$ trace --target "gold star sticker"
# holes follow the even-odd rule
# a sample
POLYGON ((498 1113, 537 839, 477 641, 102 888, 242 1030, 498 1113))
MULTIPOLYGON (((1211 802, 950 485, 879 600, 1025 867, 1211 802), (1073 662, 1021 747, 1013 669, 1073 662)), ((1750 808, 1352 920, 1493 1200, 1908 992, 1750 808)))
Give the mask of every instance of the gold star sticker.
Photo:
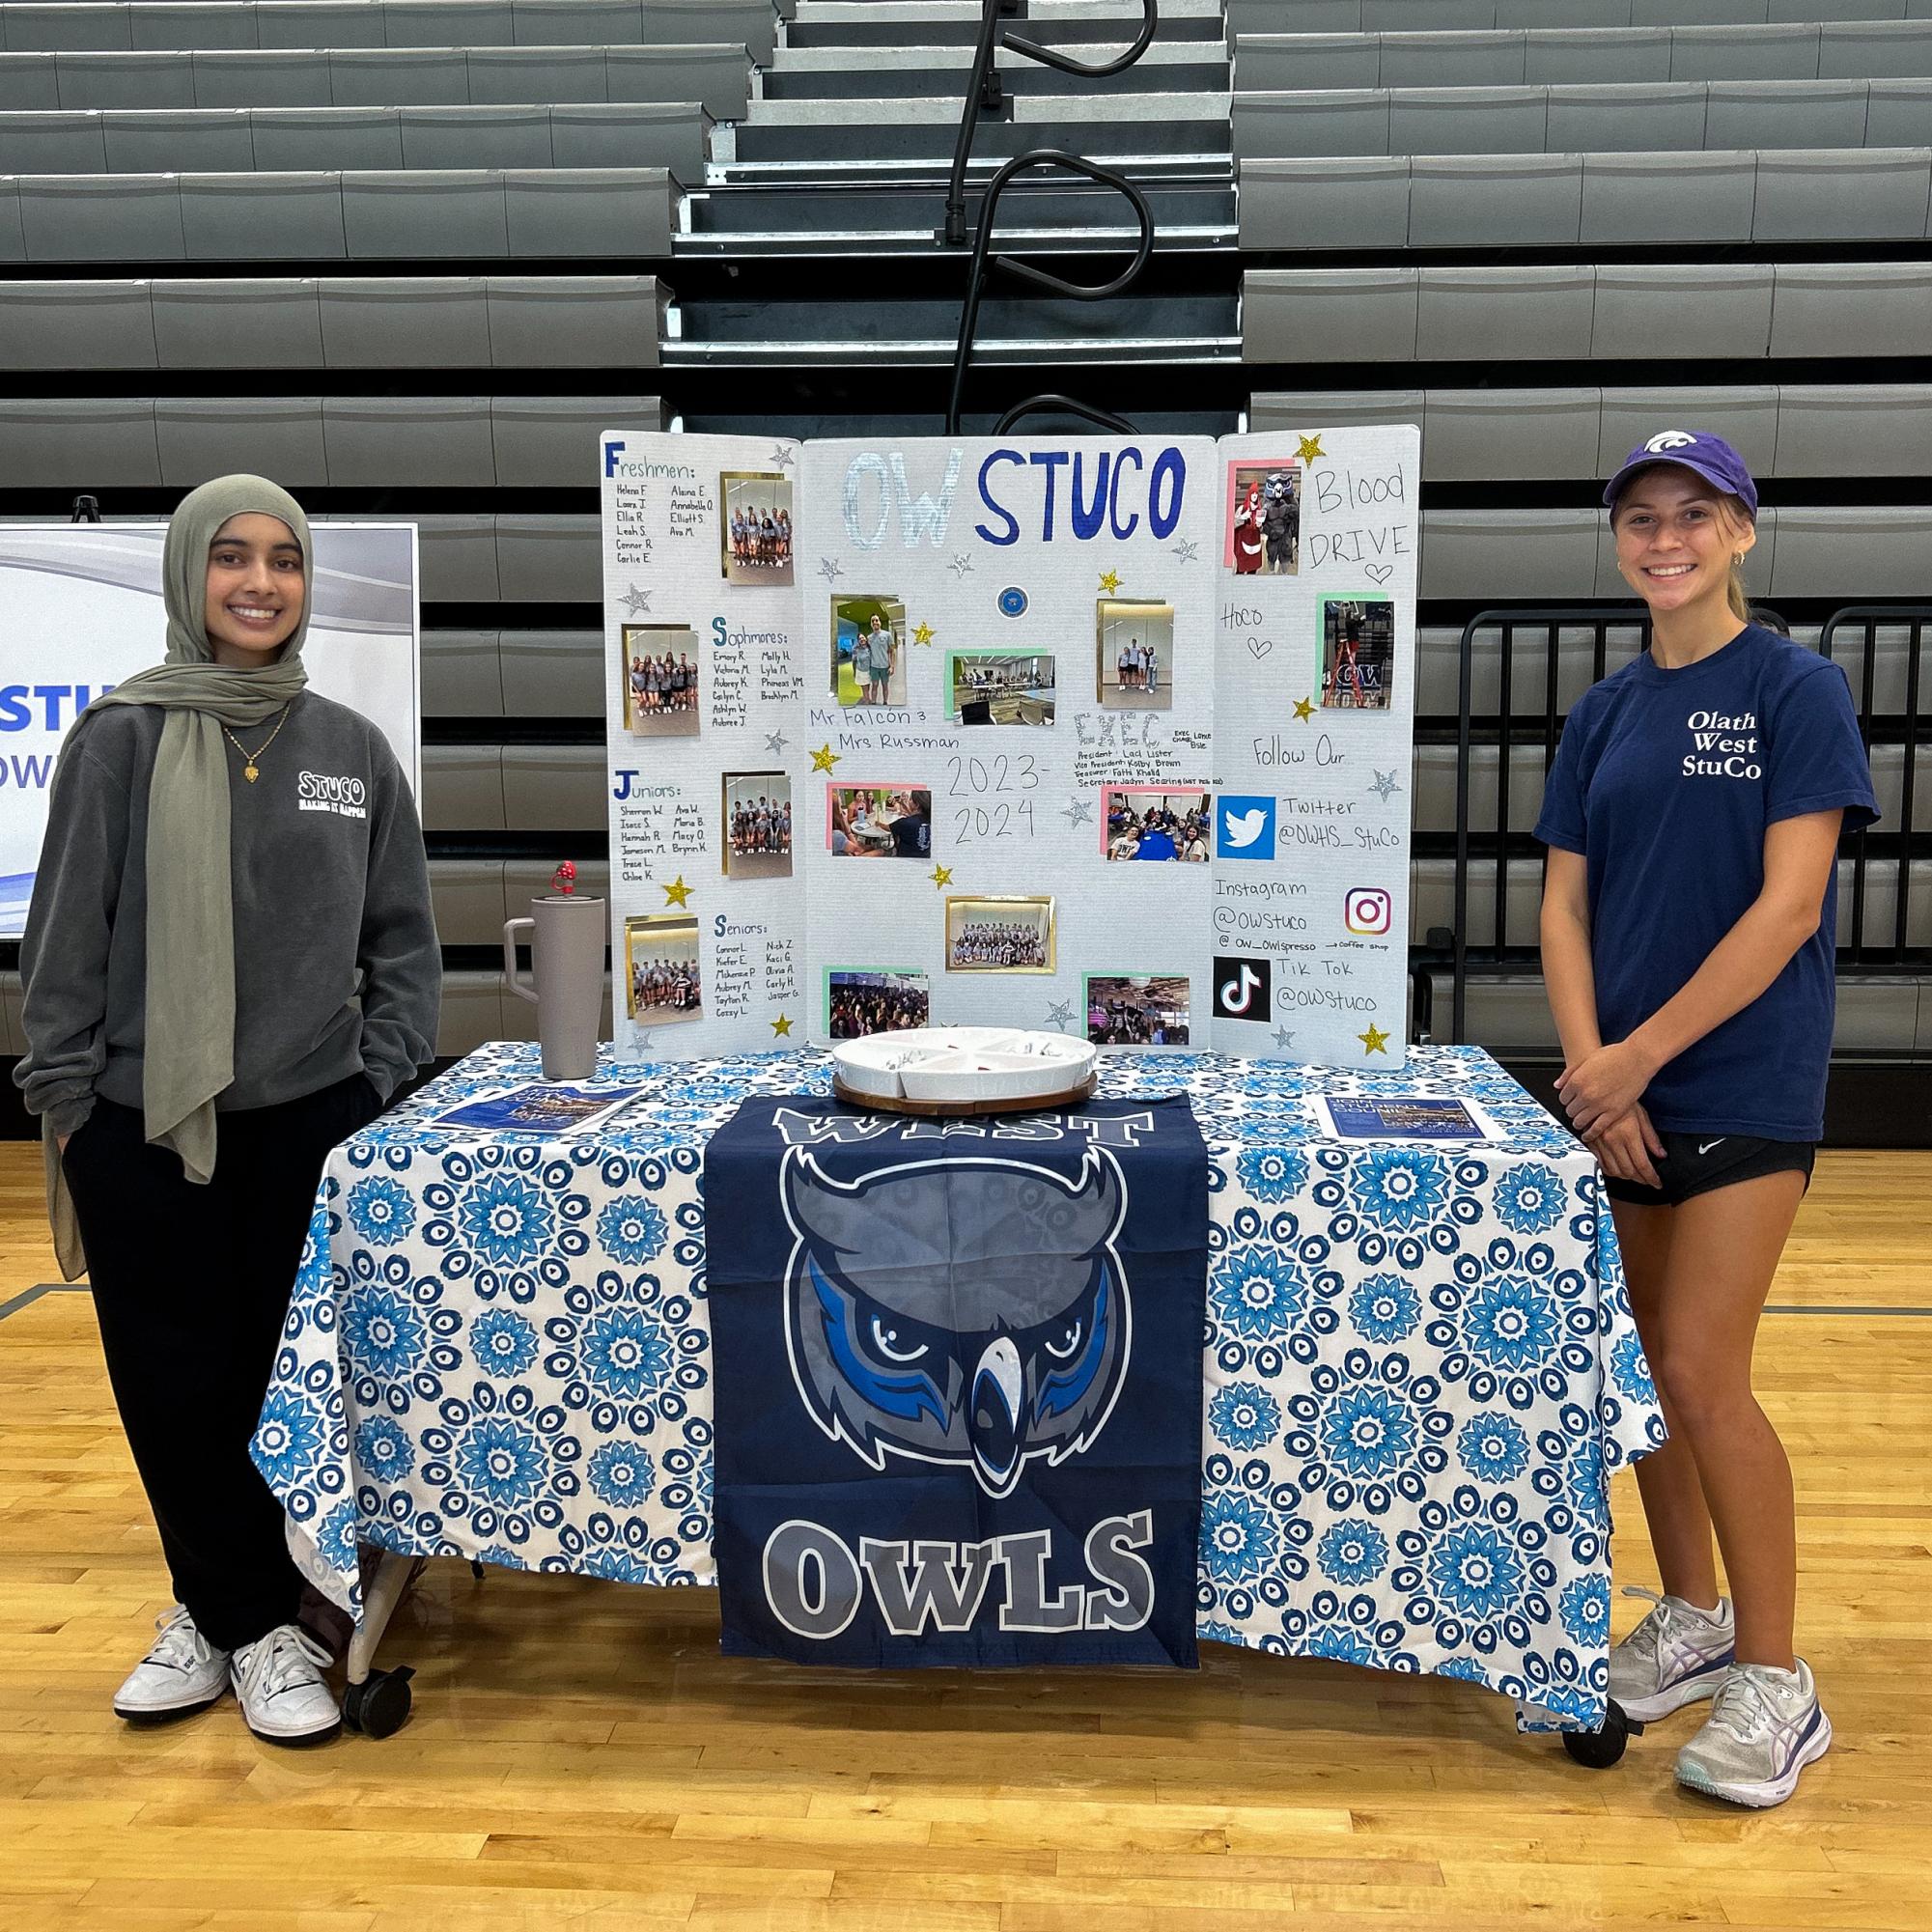
POLYGON ((1356 1036, 1362 1041, 1366 1053, 1385 1052, 1388 1036, 1386 1032, 1378 1028, 1372 1022, 1366 1032, 1356 1036))
POLYGON ((1310 697, 1304 697, 1294 705, 1294 715, 1300 721, 1307 721, 1312 717, 1313 706, 1310 697))
POLYGON ((1110 596, 1118 592, 1120 581, 1118 574, 1110 571, 1099 578, 1100 588, 1110 596))
POLYGON ((1302 462, 1310 463, 1326 455, 1321 446, 1319 435, 1300 437, 1299 442, 1299 457, 1302 462))
POLYGON ((937 864, 930 877, 937 887, 943 887, 951 883, 952 874, 951 869, 937 864))
POLYGON ((924 647, 932 643, 935 633, 930 626, 922 622, 914 628, 912 634, 913 642, 924 647))
POLYGON ((830 772, 839 759, 839 754, 832 753, 828 741, 825 745, 812 753, 813 770, 830 772))
POLYGON ((775 1037, 788 1037, 792 1028, 792 1023, 788 1016, 781 1016, 770 1022, 775 1037))
POLYGON ((686 907, 689 892, 691 888, 686 885, 680 875, 674 883, 663 885, 667 906, 686 907))

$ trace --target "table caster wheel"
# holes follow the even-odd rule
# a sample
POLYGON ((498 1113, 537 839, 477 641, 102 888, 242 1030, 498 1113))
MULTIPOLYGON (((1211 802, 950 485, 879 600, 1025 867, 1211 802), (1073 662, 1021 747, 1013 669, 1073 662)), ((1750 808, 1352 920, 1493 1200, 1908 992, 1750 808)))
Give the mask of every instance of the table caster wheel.
POLYGON ((1561 1735, 1564 1747, 1572 1760, 1590 1769, 1608 1769, 1617 1764, 1625 1753, 1629 1737, 1642 1734, 1644 1724, 1630 1719, 1615 1699, 1609 1699, 1603 1728, 1593 1732, 1566 1732, 1561 1735))
POLYGON ((412 1667, 405 1666, 389 1671, 372 1670, 364 1683, 348 1685, 343 1707, 344 1723, 350 1729, 378 1740, 391 1736, 402 1727, 409 1714, 413 1697, 408 1684, 414 1673, 412 1667))

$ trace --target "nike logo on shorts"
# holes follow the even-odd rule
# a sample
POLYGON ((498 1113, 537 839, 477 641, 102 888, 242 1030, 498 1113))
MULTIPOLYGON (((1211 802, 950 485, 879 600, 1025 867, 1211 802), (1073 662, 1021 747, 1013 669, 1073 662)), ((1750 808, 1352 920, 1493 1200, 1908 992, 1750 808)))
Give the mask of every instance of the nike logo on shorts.
POLYGON ((1697 1150, 1699 1156, 1705 1155, 1712 1149, 1721 1144, 1726 1136, 1722 1136, 1707 1143, 1699 1143, 1697 1150))

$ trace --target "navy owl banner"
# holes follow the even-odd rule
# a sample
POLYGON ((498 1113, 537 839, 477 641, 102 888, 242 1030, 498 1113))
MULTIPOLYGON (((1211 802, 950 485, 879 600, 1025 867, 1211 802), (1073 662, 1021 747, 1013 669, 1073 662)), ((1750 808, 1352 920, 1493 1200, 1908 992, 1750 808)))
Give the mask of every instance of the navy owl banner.
POLYGON ((829 1100, 760 1096, 748 1099, 706 1149, 707 1285, 715 1359, 715 1543, 726 1652, 861 1666, 1169 1664, 1192 1667, 1200 1481, 1201 1363, 1208 1224, 1206 1153, 1186 1099, 1091 1103, 1078 1111, 963 1123, 857 1114, 829 1100))

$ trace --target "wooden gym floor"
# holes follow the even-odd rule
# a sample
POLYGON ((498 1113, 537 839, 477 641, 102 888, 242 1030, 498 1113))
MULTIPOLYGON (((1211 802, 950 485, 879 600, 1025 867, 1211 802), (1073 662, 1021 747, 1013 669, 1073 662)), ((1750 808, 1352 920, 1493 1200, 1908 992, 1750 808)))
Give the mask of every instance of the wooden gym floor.
MULTIPOLYGON (((1518 1738, 1502 1700, 1470 1687, 1207 1647, 1198 1678, 1124 1673, 856 1676, 719 1658, 714 1595, 433 1566, 393 1625, 382 1661, 417 1666, 417 1715, 388 1742, 350 1737, 303 1754, 257 1745, 229 1701, 175 1728, 130 1732, 107 1706, 168 1597, 156 1541, 111 1408, 84 1293, 24 1294, 56 1276, 40 1215, 39 1149, 7 1143, 0 1154, 0 1918, 9 1932, 102 1928, 424 1932, 430 1926, 769 1929, 772 1932, 1261 1932, 1261 1928, 1477 1928, 1692 1922, 1732 1927, 1932 1928, 1932 1697, 1926 1662, 1932 1580, 1932 1283, 1926 1278, 1932 1155, 1843 1152, 1822 1158, 1762 1330, 1760 1388, 1798 1467, 1802 1636, 1837 1730, 1837 1746, 1781 1811, 1752 1815, 1677 1790, 1669 1762, 1696 1717, 1666 1720, 1608 1773, 1575 1767, 1554 1740, 1518 1738)), ((1655 1582, 1629 1473, 1617 1488, 1619 1581, 1655 1582)), ((1618 1602, 1619 1633, 1642 1606, 1618 1602)))

